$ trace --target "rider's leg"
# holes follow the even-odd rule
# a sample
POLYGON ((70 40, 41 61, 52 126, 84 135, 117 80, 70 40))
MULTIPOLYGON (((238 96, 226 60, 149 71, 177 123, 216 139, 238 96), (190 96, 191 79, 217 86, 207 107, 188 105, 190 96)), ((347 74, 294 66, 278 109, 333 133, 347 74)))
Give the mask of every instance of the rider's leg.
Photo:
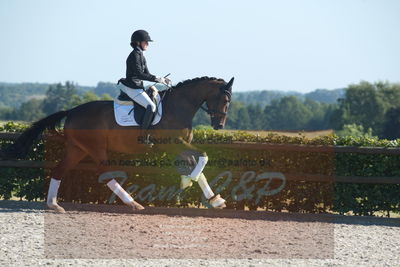
MULTIPOLYGON (((154 103, 146 93, 143 89, 132 89, 128 87, 124 86, 120 89, 125 92, 129 97, 142 106, 146 108, 146 111, 142 122, 141 129, 147 131, 151 124, 151 121, 156 111, 156 106, 154 103)), ((145 143, 150 144, 149 137, 147 133, 145 133, 145 143)))
POLYGON ((143 120, 141 125, 141 129, 147 130, 150 126, 152 121, 153 116, 155 112, 150 104, 146 108, 145 115, 144 113, 143 120))
POLYGON ((145 107, 146 107, 146 109, 141 126, 141 128, 144 132, 145 133, 141 134, 145 136, 145 143, 149 145, 153 145, 152 144, 149 139, 149 135, 147 131, 151 125, 152 119, 156 111, 156 106, 154 103, 147 94, 143 91, 143 92, 137 95, 135 99, 136 102, 145 107))
POLYGON ((122 89, 121 90, 126 93, 129 97, 142 106, 146 108, 149 104, 151 107, 151 111, 154 112, 156 111, 156 106, 154 103, 146 93, 143 89, 134 89, 124 86, 120 88, 122 89))
MULTIPOLYGON (((154 115, 152 114, 156 112, 156 106, 154 103, 146 93, 142 90, 142 92, 136 95, 135 99, 134 99, 137 103, 146 108, 146 112, 144 117, 146 118, 146 115, 151 119, 152 116, 150 116, 147 114, 154 115)), ((146 128, 148 128, 150 124, 150 122, 145 122, 148 124, 146 128)), ((145 123, 144 121, 143 124, 145 123)))

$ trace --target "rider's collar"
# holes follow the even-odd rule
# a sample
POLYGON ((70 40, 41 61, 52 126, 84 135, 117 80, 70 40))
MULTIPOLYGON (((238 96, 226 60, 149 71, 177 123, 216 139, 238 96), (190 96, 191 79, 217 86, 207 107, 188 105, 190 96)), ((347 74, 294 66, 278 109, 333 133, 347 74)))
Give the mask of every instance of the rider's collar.
POLYGON ((137 44, 134 48, 135 50, 139 50, 140 52, 144 52, 140 46, 138 45, 137 44))

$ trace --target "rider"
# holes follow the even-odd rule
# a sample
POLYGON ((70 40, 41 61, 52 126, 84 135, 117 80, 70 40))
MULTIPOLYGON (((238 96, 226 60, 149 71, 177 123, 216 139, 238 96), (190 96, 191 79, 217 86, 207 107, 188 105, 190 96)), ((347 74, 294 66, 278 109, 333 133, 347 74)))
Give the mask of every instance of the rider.
MULTIPOLYGON (((150 127, 151 121, 156 110, 156 106, 144 90, 143 80, 169 85, 172 82, 167 78, 154 76, 149 72, 143 52, 147 50, 149 43, 153 41, 150 37, 148 32, 144 30, 137 30, 132 34, 130 46, 134 49, 129 55, 126 61, 126 78, 119 81, 123 84, 121 90, 124 92, 132 99, 139 104, 146 108, 146 112, 143 119, 141 127, 142 129, 146 130, 150 127)), ((153 85, 152 90, 157 90, 153 85)))

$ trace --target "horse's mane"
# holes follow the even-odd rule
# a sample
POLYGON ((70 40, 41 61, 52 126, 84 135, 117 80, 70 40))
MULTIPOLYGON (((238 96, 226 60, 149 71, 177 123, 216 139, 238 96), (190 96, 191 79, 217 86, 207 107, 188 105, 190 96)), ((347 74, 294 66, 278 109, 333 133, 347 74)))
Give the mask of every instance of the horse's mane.
POLYGON ((219 81, 226 82, 222 79, 213 77, 203 76, 205 77, 199 77, 191 79, 190 79, 180 82, 173 87, 173 89, 176 89, 185 85, 195 82, 207 80, 219 81))
POLYGON ((199 77, 182 81, 183 82, 180 82, 174 86, 167 90, 163 90, 159 92, 162 98, 163 99, 166 95, 167 97, 168 98, 171 93, 177 89, 189 84, 200 81, 221 81, 225 83, 226 83, 223 79, 219 78, 204 76, 203 77, 199 77))

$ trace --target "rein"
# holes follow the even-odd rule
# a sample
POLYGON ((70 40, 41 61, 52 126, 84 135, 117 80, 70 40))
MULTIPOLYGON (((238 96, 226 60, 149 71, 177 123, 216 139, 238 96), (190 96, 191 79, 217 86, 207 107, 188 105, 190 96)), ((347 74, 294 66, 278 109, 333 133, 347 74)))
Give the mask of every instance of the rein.
MULTIPOLYGON (((165 91, 165 92, 161 98, 160 97, 160 102, 158 103, 157 104, 156 109, 158 114, 160 115, 160 113, 158 113, 159 109, 159 107, 160 103, 162 103, 165 96, 168 92, 168 91, 172 91, 173 87, 168 85, 166 85, 168 89, 163 91, 165 91)), ((166 75, 165 74, 164 78, 168 77, 171 73, 170 73, 166 75)), ((153 84, 153 85, 157 84, 157 82, 153 84)))

